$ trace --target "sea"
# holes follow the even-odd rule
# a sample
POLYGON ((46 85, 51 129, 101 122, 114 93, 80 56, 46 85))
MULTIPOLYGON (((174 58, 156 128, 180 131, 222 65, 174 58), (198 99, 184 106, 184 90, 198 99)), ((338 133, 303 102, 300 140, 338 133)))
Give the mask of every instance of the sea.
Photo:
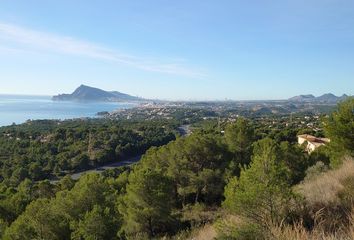
POLYGON ((0 126, 5 126, 13 124, 20 124, 25 122, 28 120, 51 119, 58 119, 62 120, 86 117, 97 117, 98 112, 108 111, 109 112, 114 110, 131 108, 136 105, 133 103, 101 102, 80 102, 58 101, 52 101, 50 96, 34 96, 12 95, 0 95, 0 126))

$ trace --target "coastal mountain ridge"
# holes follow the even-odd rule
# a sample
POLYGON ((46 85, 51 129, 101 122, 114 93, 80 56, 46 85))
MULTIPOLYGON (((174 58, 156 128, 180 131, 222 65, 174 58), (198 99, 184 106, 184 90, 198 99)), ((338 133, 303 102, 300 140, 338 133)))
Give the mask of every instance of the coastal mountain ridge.
POLYGON ((331 93, 327 93, 320 96, 316 97, 313 95, 312 94, 300 95, 289 98, 288 100, 294 102, 317 102, 334 103, 344 100, 344 99, 348 98, 348 95, 344 94, 341 96, 337 96, 331 93))
POLYGON ((144 99, 134 96, 116 91, 105 91, 101 89, 88 86, 84 85, 80 85, 73 93, 69 94, 61 94, 51 97, 55 101, 96 101, 111 102, 134 101, 140 101, 144 100, 144 99))
MULTIPOLYGON (((58 101, 95 101, 110 102, 114 102, 135 101, 133 102, 142 101, 148 101, 145 99, 117 91, 107 91, 97 88, 84 85, 80 85, 73 93, 69 94, 61 94, 53 96, 51 100, 58 101)), ((348 98, 348 95, 344 94, 341 96, 337 96, 331 93, 327 93, 317 97, 312 94, 307 94, 295 96, 286 100, 292 102, 297 102, 320 103, 336 103, 345 99, 348 98)))

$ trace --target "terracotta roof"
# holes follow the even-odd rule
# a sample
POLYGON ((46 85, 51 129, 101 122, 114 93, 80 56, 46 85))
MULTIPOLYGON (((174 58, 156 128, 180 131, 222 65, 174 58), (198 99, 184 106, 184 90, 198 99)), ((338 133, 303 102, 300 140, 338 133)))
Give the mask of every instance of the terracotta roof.
POLYGON ((305 139, 310 142, 317 143, 324 143, 322 144, 330 142, 330 139, 326 138, 318 138, 314 136, 307 134, 302 134, 304 135, 299 135, 297 136, 305 139))

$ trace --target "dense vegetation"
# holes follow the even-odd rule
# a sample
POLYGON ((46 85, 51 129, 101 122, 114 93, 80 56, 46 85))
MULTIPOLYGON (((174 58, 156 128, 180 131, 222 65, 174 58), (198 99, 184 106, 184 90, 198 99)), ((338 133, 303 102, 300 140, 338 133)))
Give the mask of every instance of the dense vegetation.
POLYGON ((58 176, 70 172, 88 169, 94 166, 99 166, 105 163, 116 161, 144 153, 150 146, 159 146, 167 143, 175 138, 176 130, 176 124, 167 121, 153 122, 125 122, 97 120, 73 121, 30 121, 24 124, 0 128, 0 173, 2 180, 8 181, 15 185, 27 178, 34 180, 40 180, 52 177, 54 175, 58 176))
MULTIPOLYGON (((325 121, 325 135, 331 139, 330 144, 317 150, 309 156, 296 142, 294 138, 286 139, 286 134, 280 131, 270 132, 267 128, 259 127, 253 121, 238 117, 236 122, 225 124, 225 132, 221 132, 218 126, 196 129, 190 136, 177 139, 163 146, 150 148, 139 163, 130 168, 123 168, 101 174, 89 174, 82 177, 76 182, 67 176, 54 185, 46 181, 33 181, 26 179, 16 186, 5 177, 0 186, 0 233, 4 239, 156 239, 164 237, 174 239, 186 239, 197 230, 209 225, 216 231, 207 238, 214 237, 218 239, 304 239, 316 236, 321 231, 325 234, 341 234, 347 237, 351 226, 349 214, 354 205, 354 172, 343 173, 342 166, 346 169, 354 169, 353 159, 354 123, 354 99, 350 99, 339 105, 338 109, 325 121), (316 181, 323 181, 331 175, 332 187, 315 196, 316 181), (349 159, 342 164, 343 156, 349 159), (336 216, 335 224, 330 223, 336 216), (328 192, 330 196, 322 197, 328 192)), ((66 127, 65 139, 76 139, 77 130, 82 128, 87 130, 77 131, 86 134, 86 153, 90 130, 96 134, 95 138, 99 143, 95 147, 107 146, 111 134, 119 128, 113 123, 106 123, 109 127, 94 123, 78 124, 72 129, 66 127)), ((151 145, 158 145, 166 140, 166 127, 158 134, 152 133, 150 140, 160 136, 159 144, 133 145, 146 148, 151 145)), ((143 138, 133 131, 142 123, 134 123, 128 131, 134 142, 143 142, 143 138)), ((19 144, 14 148, 9 148, 4 139, 0 146, 6 149, 22 149, 19 144)), ((80 144, 72 140, 63 149, 80 144)), ((42 132, 53 132, 53 127, 45 127, 42 132)), ((59 151, 52 155, 56 159, 63 151, 59 151)), ((13 172, 21 165, 13 164, 13 172)), ((61 125, 54 132, 60 134, 61 125)), ((43 135, 30 132, 36 137, 43 135)), ((21 132, 20 128, 12 130, 16 132, 21 132)), ((144 123, 144 130, 148 129, 144 123)))

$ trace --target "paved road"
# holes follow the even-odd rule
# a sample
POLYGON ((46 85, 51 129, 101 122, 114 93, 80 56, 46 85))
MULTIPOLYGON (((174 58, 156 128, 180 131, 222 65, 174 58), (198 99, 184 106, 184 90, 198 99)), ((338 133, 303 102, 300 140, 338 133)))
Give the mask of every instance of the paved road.
POLYGON ((75 173, 71 175, 71 178, 75 180, 79 179, 83 174, 90 173, 100 173, 106 170, 111 169, 112 169, 123 166, 127 166, 133 164, 137 162, 141 159, 142 155, 138 155, 138 156, 133 157, 126 160, 113 163, 112 163, 98 167, 96 167, 96 168, 84 171, 75 173))
MULTIPOLYGON (((104 171, 105 170, 112 169, 123 166, 127 166, 133 164, 137 162, 141 159, 142 155, 138 155, 138 156, 133 157, 126 160, 108 164, 92 169, 80 172, 75 173, 71 175, 71 178, 75 180, 79 179, 83 174, 90 173, 100 173, 104 171)), ((190 135, 191 131, 190 129, 190 125, 183 125, 178 128, 178 129, 181 135, 182 136, 186 136, 190 135)))

